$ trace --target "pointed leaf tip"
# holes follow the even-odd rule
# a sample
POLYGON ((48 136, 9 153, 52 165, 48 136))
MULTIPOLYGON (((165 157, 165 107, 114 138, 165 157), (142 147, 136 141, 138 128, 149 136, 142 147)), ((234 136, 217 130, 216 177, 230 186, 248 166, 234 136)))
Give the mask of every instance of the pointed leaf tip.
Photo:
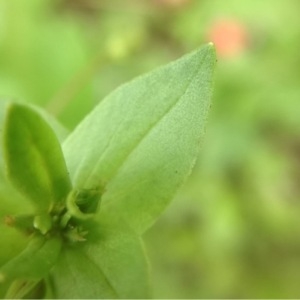
POLYGON ((119 213, 140 233, 150 226, 170 201, 176 191, 190 173, 198 155, 210 104, 213 74, 216 60, 214 46, 209 44, 165 66, 161 67, 122 86, 113 92, 107 97, 94 109, 64 142, 63 147, 67 163, 73 183, 78 188, 93 188, 102 183, 107 182, 106 190, 102 199, 102 209, 108 213, 115 214, 119 213))

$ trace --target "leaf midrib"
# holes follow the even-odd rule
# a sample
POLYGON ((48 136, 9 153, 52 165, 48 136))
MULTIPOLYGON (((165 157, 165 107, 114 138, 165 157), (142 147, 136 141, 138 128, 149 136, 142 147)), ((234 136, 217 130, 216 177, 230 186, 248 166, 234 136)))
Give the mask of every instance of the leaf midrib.
MULTIPOLYGON (((205 58, 207 57, 208 53, 208 51, 202 58, 202 60, 198 68, 191 77, 191 81, 187 84, 185 89, 183 93, 166 109, 166 111, 153 122, 140 138, 131 148, 128 152, 124 157, 123 160, 117 168, 112 173, 109 180, 112 180, 112 178, 116 177, 118 173, 121 169, 122 167, 125 163, 127 159, 133 152, 159 123, 175 108, 180 101, 180 100, 186 93, 187 92, 194 81, 197 74, 200 72, 202 64, 205 62, 205 58)), ((89 183, 88 182, 91 177, 92 179, 96 170, 97 170, 103 156, 102 154, 99 159, 95 165, 94 166, 90 174, 86 180, 84 181, 83 186, 84 186, 89 183)), ((109 146, 110 144, 109 142, 106 147, 103 151, 102 153, 104 153, 109 146)), ((105 205, 105 203, 102 204, 105 205)))
POLYGON ((83 256, 93 265, 94 265, 99 272, 101 274, 102 274, 105 279, 112 290, 115 294, 117 298, 120 298, 116 290, 109 279, 105 273, 98 264, 96 264, 83 250, 82 252, 83 256))

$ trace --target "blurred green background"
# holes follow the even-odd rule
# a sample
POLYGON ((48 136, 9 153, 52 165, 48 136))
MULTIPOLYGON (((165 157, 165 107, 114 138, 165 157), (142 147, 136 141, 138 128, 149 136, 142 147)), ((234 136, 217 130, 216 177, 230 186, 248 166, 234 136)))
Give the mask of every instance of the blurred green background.
POLYGON ((200 157, 193 173, 162 217, 144 237, 152 266, 154 297, 159 298, 300 298, 300 48, 300 0, 294 0, 66 0, 0 0, 0 98, 11 98, 38 104, 57 117, 70 130, 108 93, 122 83, 155 67, 175 59, 209 41, 215 42, 218 56, 214 98, 200 157))

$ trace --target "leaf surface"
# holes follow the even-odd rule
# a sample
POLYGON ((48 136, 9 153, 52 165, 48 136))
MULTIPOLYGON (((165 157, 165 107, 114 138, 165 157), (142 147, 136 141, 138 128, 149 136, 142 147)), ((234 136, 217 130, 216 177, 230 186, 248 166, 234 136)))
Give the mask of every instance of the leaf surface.
POLYGON ((38 211, 43 212, 47 211, 52 207, 53 203, 59 203, 64 200, 71 188, 70 180, 60 145, 55 134, 51 128, 39 114, 28 106, 15 103, 11 103, 8 108, 3 136, 4 141, 4 145, 3 149, 7 173, 9 178, 18 190, 28 197, 34 204, 38 211))
POLYGON ((102 208, 113 213, 119 212, 137 232, 142 233, 150 226, 166 206, 178 188, 190 173, 200 149, 200 143, 210 103, 212 88, 212 80, 215 62, 215 54, 214 47, 210 44, 194 52, 183 57, 176 61, 136 79, 120 87, 100 103, 92 113, 85 118, 63 144, 63 148, 73 184, 79 188, 92 188, 102 185, 106 185, 106 192, 102 198, 102 208))
POLYGON ((56 265, 51 273, 51 277, 53 284, 53 290, 55 297, 60 298, 123 298, 121 299, 136 298, 143 299, 149 297, 149 285, 148 264, 145 257, 140 237, 130 228, 120 220, 102 217, 98 225, 87 237, 89 240, 80 247, 73 247, 65 248, 56 265))
MULTIPOLYGON (((60 142, 64 141, 68 134, 68 130, 53 117, 43 110, 38 107, 31 104, 30 105, 28 104, 31 108, 38 112, 49 124, 55 133, 60 142)), ((0 129, 1 141, 2 139, 3 129, 6 117, 7 109, 12 102, 11 100, 1 99, 0 100, 0 129)), ((3 168, 3 158, 2 147, 0 147, 0 176, 2 176, 3 168)))
POLYGON ((6 283, 16 279, 26 279, 30 280, 34 279, 38 280, 44 277, 49 271, 55 262, 60 252, 62 241, 57 238, 53 238, 49 239, 42 237, 34 237, 28 244, 26 248, 22 252, 2 266, 0 269, 0 283, 2 282, 6 283))

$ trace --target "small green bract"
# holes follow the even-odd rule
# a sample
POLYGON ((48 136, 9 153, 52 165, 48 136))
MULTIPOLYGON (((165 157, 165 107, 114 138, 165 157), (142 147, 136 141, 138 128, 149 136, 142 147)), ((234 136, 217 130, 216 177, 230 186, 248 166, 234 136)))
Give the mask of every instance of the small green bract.
POLYGON ((0 162, 0 215, 4 218, 1 227, 4 237, 1 242, 0 259, 0 296, 9 298, 150 298, 151 293, 148 267, 141 236, 154 222, 165 208, 179 187, 189 175, 198 155, 211 96, 215 54, 214 47, 210 44, 176 61, 138 78, 120 87, 101 102, 62 143, 60 126, 55 121, 47 122, 43 114, 33 106, 8 101, 1 104, 1 132, 3 143, 0 162))

